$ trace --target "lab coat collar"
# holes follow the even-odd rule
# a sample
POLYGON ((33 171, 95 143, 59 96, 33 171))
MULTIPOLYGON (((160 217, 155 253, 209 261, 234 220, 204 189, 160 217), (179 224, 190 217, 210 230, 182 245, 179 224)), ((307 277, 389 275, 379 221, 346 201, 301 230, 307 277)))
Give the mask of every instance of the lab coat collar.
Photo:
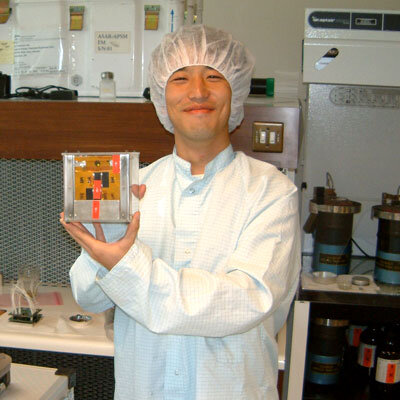
MULTIPOLYGON (((234 158, 234 154, 233 149, 231 144, 230 144, 222 151, 211 161, 207 164, 204 173, 204 178, 215 175, 219 171, 223 169, 232 162, 234 158)), ((176 152, 176 147, 174 147, 173 154, 175 165, 176 170, 178 175, 182 175, 192 180, 196 180, 196 177, 192 176, 191 171, 191 163, 179 157, 176 152)))

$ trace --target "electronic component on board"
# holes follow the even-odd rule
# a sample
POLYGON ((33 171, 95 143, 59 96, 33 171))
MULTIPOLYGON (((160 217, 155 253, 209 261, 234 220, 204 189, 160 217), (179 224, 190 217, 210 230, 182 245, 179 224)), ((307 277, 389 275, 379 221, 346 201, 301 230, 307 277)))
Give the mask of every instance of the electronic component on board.
POLYGON ((86 222, 129 222, 132 216, 138 209, 138 199, 132 194, 131 185, 138 184, 139 152, 125 152, 123 153, 92 153, 88 154, 78 153, 63 153, 64 173, 64 217, 67 222, 75 221, 86 222))

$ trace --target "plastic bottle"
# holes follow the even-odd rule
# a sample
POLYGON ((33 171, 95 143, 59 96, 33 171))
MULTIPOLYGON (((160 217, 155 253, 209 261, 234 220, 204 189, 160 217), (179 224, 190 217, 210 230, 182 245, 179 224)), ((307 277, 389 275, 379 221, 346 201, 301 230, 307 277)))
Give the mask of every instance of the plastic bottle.
POLYGON ((398 325, 391 325, 393 326, 388 326, 382 340, 377 349, 377 358, 374 383, 371 386, 372 399, 384 400, 396 400, 400 399, 400 330, 398 325))
POLYGON ((116 97, 116 88, 114 78, 114 74, 111 72, 102 72, 101 75, 101 80, 99 86, 99 97, 101 101, 115 101, 116 97))

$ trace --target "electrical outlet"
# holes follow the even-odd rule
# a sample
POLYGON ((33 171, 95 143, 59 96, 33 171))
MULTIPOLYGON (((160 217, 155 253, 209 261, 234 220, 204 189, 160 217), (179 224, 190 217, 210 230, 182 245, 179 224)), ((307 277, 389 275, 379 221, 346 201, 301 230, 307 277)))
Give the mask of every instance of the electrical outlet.
POLYGON ((254 122, 253 125, 252 139, 253 145, 253 151, 260 152, 283 152, 284 124, 279 122, 254 122))

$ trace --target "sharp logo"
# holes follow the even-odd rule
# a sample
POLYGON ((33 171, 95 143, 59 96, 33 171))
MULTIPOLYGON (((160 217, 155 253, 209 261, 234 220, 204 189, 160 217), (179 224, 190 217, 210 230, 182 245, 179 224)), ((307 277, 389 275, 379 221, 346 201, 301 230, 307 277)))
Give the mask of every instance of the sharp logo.
POLYGON ((335 22, 335 18, 321 18, 313 16, 311 17, 313 22, 328 22, 332 23, 335 22))

